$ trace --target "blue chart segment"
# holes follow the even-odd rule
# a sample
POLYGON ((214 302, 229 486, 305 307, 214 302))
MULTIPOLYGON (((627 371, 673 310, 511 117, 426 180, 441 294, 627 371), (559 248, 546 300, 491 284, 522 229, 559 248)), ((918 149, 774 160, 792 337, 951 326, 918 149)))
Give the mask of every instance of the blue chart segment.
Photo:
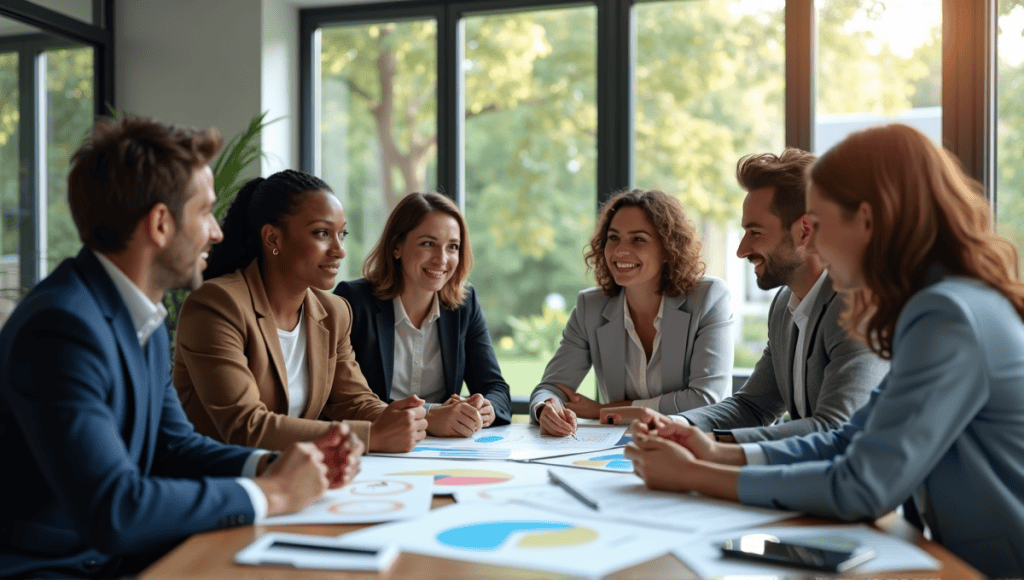
POLYGON ((594 540, 599 536, 593 529, 565 522, 549 521, 509 521, 507 522, 486 522, 470 524, 447 529, 437 535, 438 542, 452 548, 477 551, 493 551, 499 549, 515 536, 520 536, 517 546, 525 548, 550 548, 585 544, 594 540))
POLYGON ((479 443, 491 443, 503 440, 505 437, 497 436, 483 436, 476 439, 475 441, 479 443))
POLYGON ((625 458, 624 453, 615 453, 613 454, 595 456, 585 460, 578 460, 573 462, 574 465, 585 467, 601 467, 609 469, 627 471, 632 471, 633 467, 631 461, 625 458))

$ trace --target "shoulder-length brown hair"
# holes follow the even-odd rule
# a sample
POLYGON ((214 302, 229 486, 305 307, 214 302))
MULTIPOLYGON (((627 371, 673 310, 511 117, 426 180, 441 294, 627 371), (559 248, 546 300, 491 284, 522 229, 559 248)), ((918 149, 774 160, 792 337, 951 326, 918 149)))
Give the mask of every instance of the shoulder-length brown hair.
POLYGON ((1018 256, 1012 244, 992 231, 990 210, 979 183, 967 176, 955 158, 914 128, 897 123, 854 132, 821 157, 809 170, 810 182, 822 196, 835 202, 850 216, 866 201, 872 209, 873 231, 863 258, 864 288, 848 294, 844 323, 848 331, 883 358, 891 359, 893 337, 898 315, 911 296, 924 287, 928 268, 939 262, 953 273, 978 279, 994 287, 1011 301, 1020 316, 1024 319, 1024 287, 1017 274, 1018 256))
POLYGON ((455 309, 464 302, 466 294, 465 282, 473 265, 473 260, 468 230, 464 218, 456 205, 446 196, 435 193, 410 193, 399 202, 390 215, 379 240, 365 260, 363 266, 363 277, 373 285, 375 294, 381 300, 391 300, 401 295, 404 285, 401 266, 393 254, 398 244, 404 241, 408 233, 420 225, 424 218, 431 212, 441 212, 455 219, 460 229, 459 263, 450 279, 439 292, 440 304, 447 309, 455 309))
POLYGON ((618 193, 606 202, 602 209, 585 258, 588 267, 594 270, 598 286, 609 296, 617 295, 620 288, 610 273, 604 254, 610 224, 616 212, 623 207, 637 207, 643 209, 654 226, 656 234, 665 254, 666 262, 663 268, 658 290, 660 295, 677 296, 691 290, 703 276, 705 265, 701 257, 701 246, 695 235, 695 228, 686 218, 682 205, 679 200, 659 190, 636 189, 618 193))

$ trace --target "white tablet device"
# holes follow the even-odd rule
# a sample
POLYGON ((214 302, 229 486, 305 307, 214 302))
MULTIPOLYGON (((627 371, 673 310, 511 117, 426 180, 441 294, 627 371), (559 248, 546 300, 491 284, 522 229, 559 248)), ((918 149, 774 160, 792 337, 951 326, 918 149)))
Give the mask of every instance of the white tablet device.
POLYGON ((399 553, 396 545, 374 546, 350 542, 343 537, 320 536, 283 533, 268 533, 236 554, 234 562, 251 565, 282 565, 300 568, 372 571, 385 571, 399 553))

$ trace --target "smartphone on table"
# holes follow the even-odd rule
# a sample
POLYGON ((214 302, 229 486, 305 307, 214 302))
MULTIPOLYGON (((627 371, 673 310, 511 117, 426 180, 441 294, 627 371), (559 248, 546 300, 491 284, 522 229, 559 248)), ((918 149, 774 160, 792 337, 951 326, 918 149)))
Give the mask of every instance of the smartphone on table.
POLYGON ((724 542, 721 546, 722 553, 726 556, 782 565, 832 572, 844 572, 875 557, 875 551, 852 540, 839 536, 825 536, 781 539, 770 534, 749 534, 724 542))

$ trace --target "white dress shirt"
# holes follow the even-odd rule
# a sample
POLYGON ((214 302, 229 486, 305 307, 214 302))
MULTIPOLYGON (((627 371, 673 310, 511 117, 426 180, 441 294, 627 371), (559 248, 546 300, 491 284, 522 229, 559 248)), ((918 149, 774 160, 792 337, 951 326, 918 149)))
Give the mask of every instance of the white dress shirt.
POLYGON ((662 356, 660 327, 663 315, 664 299, 662 298, 654 323, 656 333, 653 342, 650 360, 648 359, 631 317, 627 300, 623 300, 624 324, 628 339, 625 343, 626 351, 626 377, 625 392, 632 405, 649 408, 653 410, 658 410, 662 391, 662 381, 661 364, 662 356))
POLYGON ((793 293, 788 306, 793 318, 793 322, 797 328, 797 339, 792 368, 793 378, 793 398, 794 404, 801 418, 807 416, 805 385, 806 365, 805 348, 808 323, 812 307, 828 274, 827 270, 823 272, 807 294, 802 300, 793 293))
MULTIPOLYGON (((140 344, 144 347, 153 333, 164 321, 167 311, 163 304, 152 302, 145 293, 112 262, 100 253, 92 251, 111 279, 128 310, 140 344)), ((261 489, 250 479, 255 477, 260 458, 269 451, 259 449, 250 455, 243 466, 241 476, 235 480, 245 490, 251 501, 255 514, 254 523, 258 523, 267 517, 268 502, 261 489)))
POLYGON ((393 299, 395 320, 394 333, 394 363, 391 396, 392 400, 399 400, 414 394, 431 404, 443 403, 445 390, 438 324, 440 313, 439 301, 436 293, 429 311, 420 328, 413 326, 405 310, 400 297, 393 299))

